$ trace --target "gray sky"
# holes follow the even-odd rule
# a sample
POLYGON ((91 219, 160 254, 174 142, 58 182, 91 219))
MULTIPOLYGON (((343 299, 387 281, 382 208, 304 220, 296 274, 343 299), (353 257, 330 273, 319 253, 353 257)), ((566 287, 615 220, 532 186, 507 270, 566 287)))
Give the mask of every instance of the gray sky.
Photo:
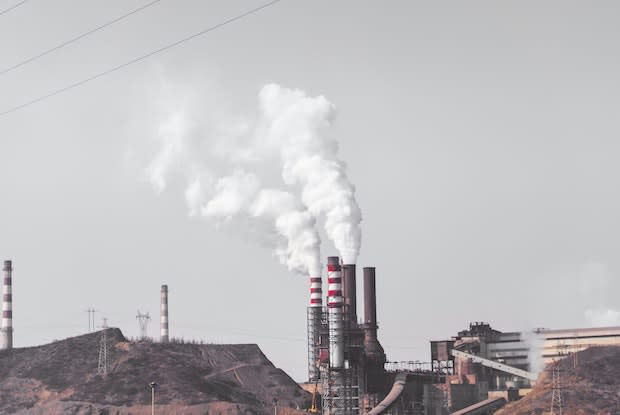
MULTIPOLYGON (((212 223, 188 217, 181 188, 173 186, 158 196, 143 178, 139 142, 155 127, 147 115, 158 78, 204 94, 223 111, 242 115, 255 111, 258 90, 269 81, 326 97, 339 108, 333 133, 338 139, 364 216, 360 266, 377 266, 380 337, 390 360, 429 360, 428 340, 450 336, 473 320, 485 320, 502 331, 535 327, 574 327, 616 320, 619 263, 620 223, 619 149, 620 39, 618 2, 395 2, 286 0, 255 15, 74 90, 0 118, 0 257, 14 260, 14 321, 16 346, 35 345, 86 331, 88 306, 97 308, 127 335, 137 335, 136 310, 149 311, 154 317, 149 333, 158 334, 159 284, 170 284, 170 335, 219 342, 257 342, 272 361, 300 381, 306 377, 306 328, 307 279, 290 273, 272 257, 269 250, 235 233, 217 231, 212 223)), ((166 1, 36 62, 0 76, 0 112, 145 53, 261 4, 256 1, 166 1)), ((4 68, 141 5, 147 1, 32 0, 0 17, 0 68, 4 68)), ((323 243, 322 255, 334 254, 331 244, 323 243)), ((16 2, 0 0, 0 10, 16 2)))

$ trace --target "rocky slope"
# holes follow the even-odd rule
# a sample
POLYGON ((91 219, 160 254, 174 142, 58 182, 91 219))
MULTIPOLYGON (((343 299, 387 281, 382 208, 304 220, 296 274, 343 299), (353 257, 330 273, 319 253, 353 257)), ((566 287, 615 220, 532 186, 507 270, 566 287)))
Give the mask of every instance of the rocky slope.
MULTIPOLYGON (((620 347, 614 346, 592 347, 577 354, 577 367, 574 367, 573 357, 569 357, 557 363, 561 369, 560 376, 564 415, 613 415, 620 414, 620 347)), ((516 415, 545 414, 550 413, 553 389, 552 374, 552 366, 550 364, 540 376, 534 388, 527 396, 516 402, 509 404, 496 413, 496 415, 516 415)))
POLYGON ((97 374, 101 332, 84 335, 37 347, 0 351, 0 414, 63 414, 84 415, 88 414, 131 415, 150 414, 151 391, 148 382, 156 382, 156 403, 160 413, 173 414, 204 415, 273 414, 273 398, 277 398, 281 413, 295 413, 294 408, 304 408, 311 398, 287 374, 273 366, 256 345, 248 344, 233 345, 163 344, 148 342, 128 342, 119 329, 107 329, 109 370, 107 375, 97 374))

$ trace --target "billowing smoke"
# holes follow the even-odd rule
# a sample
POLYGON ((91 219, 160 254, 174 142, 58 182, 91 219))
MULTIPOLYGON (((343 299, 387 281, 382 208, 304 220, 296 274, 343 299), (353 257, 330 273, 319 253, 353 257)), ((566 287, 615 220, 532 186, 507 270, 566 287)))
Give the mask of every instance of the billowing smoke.
POLYGON ((284 182, 289 185, 300 185, 302 189, 302 200, 314 217, 324 217, 326 232, 340 254, 344 263, 351 264, 355 263, 360 250, 361 240, 361 212, 355 198, 355 189, 347 177, 345 164, 338 158, 338 143, 326 133, 335 118, 335 107, 323 97, 309 97, 302 91, 283 88, 272 83, 262 88, 259 99, 264 125, 258 139, 263 140, 263 144, 278 152, 282 163, 282 174, 284 182))
POLYGON ((541 333, 536 331, 525 331, 521 333, 521 339, 528 345, 528 353, 529 371, 538 374, 544 370, 545 365, 543 356, 545 336, 541 333))
POLYGON ((271 83, 259 92, 259 114, 254 122, 228 117, 224 124, 229 124, 234 120, 235 125, 209 126, 191 110, 171 112, 158 129, 159 150, 146 169, 146 173, 155 191, 162 192, 175 172, 186 182, 185 197, 190 215, 212 219, 219 224, 231 223, 240 218, 261 221, 268 221, 279 238, 273 250, 280 261, 293 271, 313 275, 320 275, 320 238, 316 228, 317 220, 324 221, 326 233, 346 263, 355 263, 361 244, 361 213, 355 198, 355 190, 347 176, 345 163, 339 159, 337 142, 327 134, 335 116, 335 107, 323 97, 308 97, 303 91, 287 89, 271 83), (283 182, 291 191, 264 185, 262 165, 273 166, 275 161, 283 182))
POLYGON ((260 192, 250 207, 250 212, 253 216, 260 217, 269 216, 273 218, 278 233, 287 239, 287 249, 275 251, 281 262, 287 264, 289 269, 298 270, 306 269, 309 275, 318 276, 321 272, 321 265, 319 257, 320 247, 320 239, 315 227, 315 219, 307 210, 303 208, 292 194, 281 190, 267 189, 260 192))
POLYGON ((215 181, 206 175, 194 177, 186 190, 186 199, 191 214, 203 216, 221 222, 229 222, 242 215, 252 218, 270 220, 281 239, 274 248, 274 253, 282 264, 286 265, 288 269, 306 275, 320 275, 320 240, 313 217, 296 199, 291 193, 276 189, 262 189, 258 178, 255 174, 237 170, 231 175, 222 177, 215 181))

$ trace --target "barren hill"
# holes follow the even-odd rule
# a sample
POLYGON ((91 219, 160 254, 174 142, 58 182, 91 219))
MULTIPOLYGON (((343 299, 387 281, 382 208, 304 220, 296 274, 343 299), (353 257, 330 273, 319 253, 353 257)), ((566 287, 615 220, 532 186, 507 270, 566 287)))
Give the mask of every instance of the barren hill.
MULTIPOLYGON (((575 369, 573 359, 569 357, 558 362, 560 369, 560 376, 564 415, 615 415, 620 413, 620 378, 618 374, 620 367, 620 347, 613 346, 593 347, 577 353, 577 365, 575 369)), ((546 414, 550 413, 553 388, 552 377, 552 368, 550 364, 541 375, 531 393, 520 400, 504 407, 495 415, 515 415, 546 414)))
POLYGON ((216 345, 140 342, 128 342, 119 329, 109 328, 107 334, 109 371, 107 375, 97 375, 97 369, 101 332, 88 334, 36 347, 0 351, 0 414, 14 414, 133 415, 150 414, 151 391, 148 382, 157 382, 156 403, 159 413, 172 414, 203 415, 273 414, 273 398, 277 399, 282 412, 295 412, 289 408, 305 407, 310 397, 284 372, 274 366, 255 344, 216 345))

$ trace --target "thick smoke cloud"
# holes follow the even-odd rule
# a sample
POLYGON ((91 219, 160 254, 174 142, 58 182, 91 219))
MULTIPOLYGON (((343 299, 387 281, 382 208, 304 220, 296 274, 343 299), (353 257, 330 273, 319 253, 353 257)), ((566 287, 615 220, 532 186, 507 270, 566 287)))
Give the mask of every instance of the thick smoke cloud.
POLYGON ((321 267, 318 253, 320 252, 320 239, 315 227, 315 219, 307 210, 303 208, 292 194, 281 190, 267 189, 260 192, 250 208, 250 213, 256 217, 271 217, 275 222, 276 229, 288 242, 286 248, 276 252, 281 262, 287 264, 290 269, 302 269, 307 266, 309 275, 319 276, 321 267))
POLYGON ((180 175, 186 183, 184 193, 190 215, 208 218, 219 224, 231 223, 240 218, 268 221, 279 238, 273 252, 292 271, 313 275, 320 275, 320 238, 316 228, 317 219, 323 221, 327 235, 333 242, 345 263, 354 263, 359 253, 361 241, 361 213, 355 198, 355 190, 347 176, 345 163, 339 159, 337 142, 327 134, 335 116, 335 107, 323 97, 309 97, 303 91, 287 89, 271 83, 260 90, 258 116, 253 120, 228 117, 213 127, 213 120, 206 121, 195 108, 171 111, 160 124, 157 135, 158 150, 145 171, 150 183, 157 192, 163 191, 174 174, 180 175), (263 165, 277 165, 283 183, 290 191, 263 185, 263 165))
POLYGON ((320 241, 313 216, 301 206, 291 193, 276 189, 262 189, 257 175, 237 169, 232 175, 222 177, 215 181, 209 176, 195 177, 186 189, 186 199, 191 214, 226 222, 231 221, 240 216, 269 220, 282 240, 274 249, 274 253, 281 263, 287 266, 289 270, 308 275, 320 275, 320 241))
POLYGON ((300 185, 302 189, 301 197, 304 204, 314 216, 324 218, 326 232, 340 254, 344 263, 355 263, 361 246, 361 212, 355 198, 355 188, 347 177, 345 164, 339 159, 337 142, 327 134, 327 129, 332 123, 335 117, 335 107, 323 97, 309 97, 302 91, 283 88, 273 83, 264 87, 258 95, 264 123, 264 140, 263 144, 278 152, 282 163, 282 174, 284 182, 289 185, 300 185))

